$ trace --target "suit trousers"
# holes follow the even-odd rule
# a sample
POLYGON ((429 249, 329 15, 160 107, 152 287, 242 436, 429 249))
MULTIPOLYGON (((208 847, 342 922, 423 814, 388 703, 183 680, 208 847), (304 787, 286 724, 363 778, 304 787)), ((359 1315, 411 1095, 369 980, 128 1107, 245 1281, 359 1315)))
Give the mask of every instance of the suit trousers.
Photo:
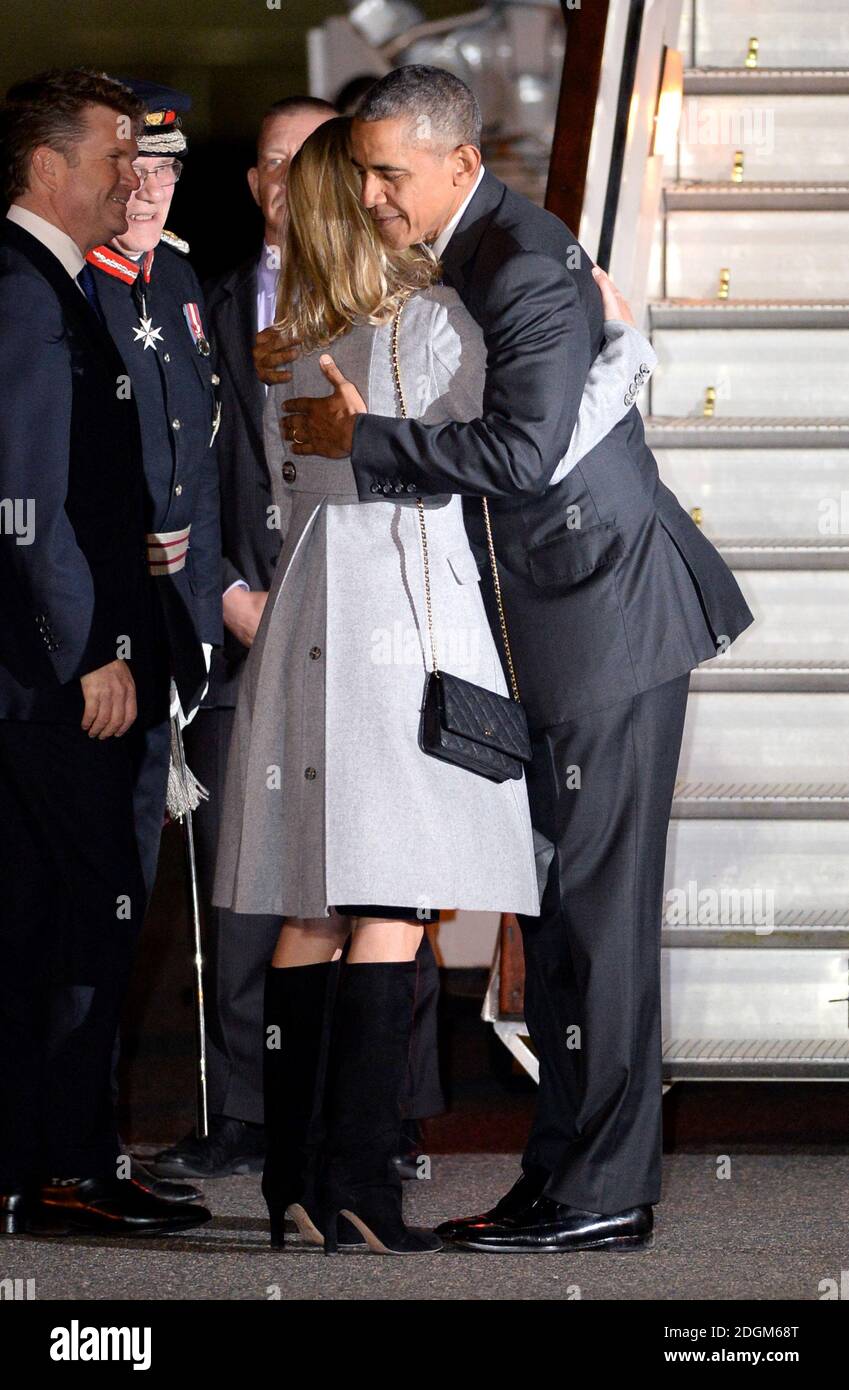
POLYGON ((104 1177, 114 1173, 118 1146, 110 1089, 111 1055, 145 907, 145 890, 133 819, 133 786, 143 745, 132 729, 120 739, 91 740, 78 725, 0 720, 0 874, 3 890, 0 906, 0 1189, 13 1188, 49 1177, 104 1177), (84 1011, 69 1007, 82 991, 87 999, 84 1011))
POLYGON ((533 758, 527 779, 534 825, 556 846, 538 918, 520 917, 525 957, 525 1019, 540 1062, 540 1082, 535 1116, 523 1161, 524 1170, 545 1169, 550 1175, 544 1191, 554 1199, 585 1210, 609 1214, 660 1199, 662 1074, 660 937, 666 841, 690 680, 687 674, 609 706, 533 732, 533 758))
MULTIPOLYGON (((184 734, 189 765, 210 793, 210 801, 202 803, 193 816, 196 851, 206 932, 208 1087, 210 1112, 254 1123, 263 1123, 262 1056, 263 997, 265 972, 273 954, 281 924, 280 916, 237 914, 210 905, 229 744, 235 716, 234 707, 201 709, 184 734)), ((426 933, 418 953, 419 981, 411 1051, 411 1090, 406 1102, 406 1113, 413 1119, 435 1114, 446 1108, 439 1080, 437 1045, 438 968, 426 933)))

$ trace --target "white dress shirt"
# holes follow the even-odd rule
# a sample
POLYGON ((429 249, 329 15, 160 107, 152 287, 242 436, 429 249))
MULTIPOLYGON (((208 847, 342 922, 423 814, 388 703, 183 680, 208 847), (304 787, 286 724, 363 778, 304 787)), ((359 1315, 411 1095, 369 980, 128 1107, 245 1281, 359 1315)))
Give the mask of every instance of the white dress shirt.
POLYGON ((474 184, 460 207, 443 230, 431 245, 431 249, 437 258, 441 258, 455 230, 466 210, 480 183, 485 171, 483 164, 481 164, 474 184))
POLYGON ((57 258, 75 282, 85 263, 85 259, 79 247, 68 234, 39 215, 15 203, 8 210, 7 217, 38 240, 42 244, 57 258))

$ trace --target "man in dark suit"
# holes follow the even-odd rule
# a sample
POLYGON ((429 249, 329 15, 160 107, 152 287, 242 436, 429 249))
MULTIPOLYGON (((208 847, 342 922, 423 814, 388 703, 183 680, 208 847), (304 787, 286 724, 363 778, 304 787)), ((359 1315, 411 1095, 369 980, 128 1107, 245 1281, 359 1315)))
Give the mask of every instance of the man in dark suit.
MULTIPOLYGON (((211 1118, 209 1135, 202 1139, 191 1133, 149 1165, 161 1177, 212 1177, 262 1168, 265 1145, 264 1134, 262 1019, 264 980, 281 925, 278 917, 238 915, 210 906, 226 761, 242 668, 260 619, 281 544, 281 528, 269 525, 272 497, 261 435, 265 390, 254 370, 251 351, 256 335, 276 317, 276 286, 280 261, 279 226, 285 204, 285 179, 290 159, 311 132, 337 112, 328 102, 296 95, 275 103, 264 116, 259 133, 256 165, 248 173, 249 187, 265 221, 262 253, 210 285, 207 291, 207 312, 222 400, 222 422, 218 442, 221 502, 222 580, 225 631, 224 648, 213 656, 209 691, 186 739, 192 769, 212 794, 195 815, 195 833, 208 936, 208 1081, 211 1118)), ((438 1076, 436 1049, 437 969, 429 942, 421 950, 422 985, 409 1114, 417 1117, 436 1113, 444 1107, 438 1076)))
MULTIPOLYGON (((367 93, 352 124, 352 149, 366 206, 386 244, 396 249, 427 240, 442 260, 443 272, 483 330, 489 356, 482 417, 468 424, 429 425, 368 415, 356 389, 331 365, 325 370, 334 392, 321 400, 290 400, 283 430, 297 452, 351 458, 361 499, 411 490, 423 494, 463 493, 468 533, 485 572, 486 546, 480 497, 490 498, 494 540, 514 661, 534 743, 528 784, 533 822, 554 847, 540 917, 521 919, 526 959, 525 1015, 540 1061, 540 1095, 519 1181, 491 1212, 441 1226, 438 1233, 469 1248, 520 1252, 649 1244, 661 1169, 661 1044, 659 942, 665 845, 691 669, 727 646, 753 620, 731 572, 660 480, 635 407, 562 481, 548 487, 575 424, 587 371, 603 340, 603 313, 590 259, 564 225, 481 169, 478 104, 462 82, 440 69, 413 66, 392 71, 367 93)), ((487 584, 483 592, 496 634, 499 619, 487 584)))
POLYGON ((104 325, 85 253, 127 228, 126 205, 138 181, 132 169, 141 106, 127 89, 85 69, 43 74, 11 89, 0 114, 0 146, 9 212, 0 236, 0 373, 5 401, 0 423, 0 495, 15 502, 13 526, 4 526, 0 546, 4 615, 0 647, 0 878, 5 886, 0 926, 0 1232, 14 1235, 49 1217, 54 1229, 129 1235, 182 1230, 210 1219, 205 1207, 161 1202, 135 1180, 119 1149, 110 1094, 110 1058, 147 897, 133 821, 133 787, 148 730, 167 714, 167 664, 145 556, 144 485, 138 417, 122 361, 104 325), (88 994, 83 1018, 67 1005, 81 988, 88 994))

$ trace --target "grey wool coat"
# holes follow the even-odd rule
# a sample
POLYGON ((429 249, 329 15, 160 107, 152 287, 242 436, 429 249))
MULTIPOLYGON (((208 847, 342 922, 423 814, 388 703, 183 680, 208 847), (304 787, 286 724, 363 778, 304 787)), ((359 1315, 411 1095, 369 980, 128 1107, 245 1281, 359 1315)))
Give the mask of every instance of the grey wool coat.
MULTIPOLYGON (((238 912, 321 918, 337 905, 352 903, 538 914, 538 875, 524 779, 497 784, 424 754, 417 743, 425 676, 431 665, 419 520, 415 497, 395 492, 361 503, 349 461, 292 455, 280 436, 278 422, 285 397, 328 394, 316 351, 295 361, 291 383, 269 389, 263 425, 275 507, 268 524, 282 526, 283 544, 262 619, 244 668, 228 762, 213 902, 238 912)), ((408 413, 428 423, 474 419, 480 414, 486 363, 481 332, 453 289, 436 286, 414 295, 404 307, 399 330, 399 367, 408 413)), ((509 694, 482 601, 481 584, 493 581, 478 569, 464 530, 461 496, 424 498, 435 640, 440 667, 503 694, 509 694)), ((645 338, 622 325, 611 325, 606 360, 595 363, 564 469, 590 449, 628 408, 623 400, 638 364, 655 361, 645 338)), ((391 366, 391 328, 363 325, 355 327, 328 349, 343 374, 358 386, 371 414, 400 414, 391 366)))

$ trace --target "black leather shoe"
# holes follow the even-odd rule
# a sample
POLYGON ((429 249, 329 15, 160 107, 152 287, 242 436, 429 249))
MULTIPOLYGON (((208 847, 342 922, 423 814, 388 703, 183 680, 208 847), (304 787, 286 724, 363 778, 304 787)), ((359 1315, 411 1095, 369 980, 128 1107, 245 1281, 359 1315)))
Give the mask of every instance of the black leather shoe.
POLYGON ((517 1181, 504 1197, 491 1209, 479 1215, 449 1220, 436 1227, 436 1233, 445 1239, 454 1240, 465 1235, 470 1228, 476 1228, 482 1224, 503 1221, 526 1209, 531 1202, 541 1194, 550 1174, 544 1170, 535 1169, 528 1172, 523 1172, 517 1181))
POLYGON ((52 1236, 63 1236, 68 1234, 68 1228, 64 1222, 49 1217, 41 1211, 37 1195, 30 1191, 19 1190, 11 1192, 0 1192, 0 1236, 23 1235, 52 1236))
POLYGON ((58 1181, 42 1186, 39 1194, 41 1212, 47 1217, 66 1224, 72 1233, 127 1236, 172 1234, 200 1225, 211 1219, 211 1212, 203 1206, 160 1201, 130 1180, 122 1181, 114 1178, 105 1180, 93 1179, 58 1181))
POLYGON ((468 1227, 462 1235, 454 1238, 452 1244, 456 1247, 480 1252, 519 1253, 572 1252, 594 1249, 625 1251, 649 1247, 653 1242, 653 1208, 649 1205, 635 1207, 610 1215, 584 1211, 541 1195, 511 1218, 468 1227))
POLYGON ((262 1171, 265 1152, 265 1136, 261 1127, 221 1115, 211 1115, 209 1126, 209 1133, 206 1138, 200 1138, 193 1132, 186 1136, 176 1145, 159 1153, 147 1163, 148 1169, 158 1178, 214 1178, 262 1171))
POLYGON ((178 1203, 190 1203, 203 1201, 203 1193, 199 1188, 187 1183, 175 1182, 158 1178, 142 1163, 136 1159, 131 1160, 131 1181, 140 1189, 164 1202, 178 1203))

